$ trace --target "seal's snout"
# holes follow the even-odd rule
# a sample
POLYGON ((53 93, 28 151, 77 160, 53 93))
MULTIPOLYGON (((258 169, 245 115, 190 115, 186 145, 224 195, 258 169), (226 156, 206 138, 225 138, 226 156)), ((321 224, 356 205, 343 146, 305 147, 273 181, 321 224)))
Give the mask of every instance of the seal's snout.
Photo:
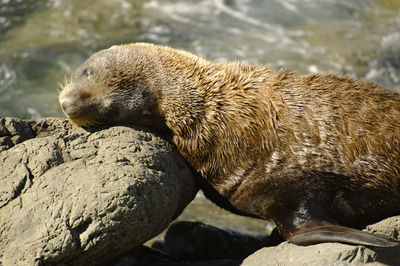
POLYGON ((64 88, 62 92, 60 93, 59 98, 59 102, 64 113, 69 117, 78 115, 78 114, 75 102, 71 94, 72 93, 67 93, 67 88, 64 88))
POLYGON ((74 104, 72 99, 67 97, 64 97, 59 99, 61 107, 63 111, 67 116, 71 117, 75 116, 79 114, 79 112, 77 112, 77 108, 74 107, 74 104))
POLYGON ((85 95, 83 95, 77 91, 73 89, 70 85, 67 85, 62 91, 59 96, 59 102, 64 113, 70 118, 75 118, 84 115, 84 114, 87 110, 87 104, 89 96, 88 96, 86 92, 85 95))
POLYGON ((96 116, 93 112, 93 108, 92 108, 89 94, 85 93, 79 93, 79 91, 74 90, 70 87, 66 86, 60 94, 59 97, 59 102, 62 109, 66 116, 74 123, 79 126, 91 126, 96 124, 96 116))

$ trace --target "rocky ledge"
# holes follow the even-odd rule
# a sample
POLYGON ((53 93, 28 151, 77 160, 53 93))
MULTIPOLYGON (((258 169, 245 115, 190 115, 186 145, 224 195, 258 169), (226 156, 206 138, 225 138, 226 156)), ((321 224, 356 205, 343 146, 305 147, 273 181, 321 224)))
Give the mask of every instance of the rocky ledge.
POLYGON ((0 265, 39 265, 60 264, 83 265, 104 264, 117 258, 131 249, 140 245, 163 231, 194 197, 197 191, 192 173, 190 169, 173 146, 161 138, 150 132, 126 127, 114 127, 92 132, 74 126, 65 119, 45 119, 37 122, 0 117, 0 265))
MULTIPOLYGON (((275 230, 271 236, 248 236, 196 222, 179 222, 170 226, 163 241, 157 241, 150 247, 142 246, 145 242, 159 234, 177 217, 196 194, 197 189, 191 170, 173 146, 157 135, 144 129, 119 126, 90 131, 74 126, 66 119, 50 118, 39 121, 27 121, 11 118, 0 118, 0 265, 116 265, 120 266, 143 265, 267 265, 400 265, 400 247, 382 249, 333 243, 326 243, 302 247, 281 241, 275 230)), ((400 230, 400 215, 369 226, 365 230, 398 239, 400 230)), ((229 228, 229 218, 225 224, 229 228)))

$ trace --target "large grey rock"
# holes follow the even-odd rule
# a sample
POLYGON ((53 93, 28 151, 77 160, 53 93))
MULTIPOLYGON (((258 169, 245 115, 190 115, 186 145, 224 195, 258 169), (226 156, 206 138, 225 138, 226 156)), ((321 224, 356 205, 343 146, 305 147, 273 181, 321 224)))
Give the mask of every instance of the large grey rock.
POLYGON ((190 170, 173 146, 161 138, 151 133, 126 127, 114 127, 92 132, 74 126, 64 119, 47 119, 37 122, 6 118, 0 118, 0 265, 11 265, 88 264, 105 263, 118 257, 130 249, 143 243, 161 232, 183 209, 193 198, 197 190, 190 170))
MULTIPOLYGON (((242 266, 275 265, 305 265, 309 266, 316 265, 333 265, 337 266, 342 265, 400 265, 400 247, 388 248, 369 248, 362 246, 349 245, 337 243, 324 243, 307 246, 299 246, 284 242, 275 247, 269 247, 261 249, 248 257, 243 261, 242 266)), ((394 216, 372 225, 368 226, 365 231, 386 235, 399 240, 400 224, 400 216, 394 216)))

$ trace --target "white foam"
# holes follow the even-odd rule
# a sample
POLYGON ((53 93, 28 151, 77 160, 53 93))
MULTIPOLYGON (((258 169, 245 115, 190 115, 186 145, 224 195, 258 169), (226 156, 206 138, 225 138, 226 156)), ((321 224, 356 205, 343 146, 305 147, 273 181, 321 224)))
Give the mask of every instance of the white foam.
POLYGON ((71 67, 64 61, 62 60, 58 60, 57 64, 66 72, 69 73, 73 72, 72 71, 71 67))
POLYGON ((132 8, 132 4, 129 2, 125 0, 119 0, 118 2, 120 3, 121 7, 123 10, 126 9, 130 9, 132 8))
POLYGON ((387 49, 393 47, 398 47, 400 42, 400 32, 393 32, 395 33, 391 33, 382 37, 381 41, 381 45, 382 47, 387 49))
POLYGON ((222 12, 241 21, 254 26, 261 27, 267 30, 272 31, 277 31, 275 30, 281 26, 275 25, 270 25, 261 21, 250 17, 241 11, 235 10, 226 5, 223 0, 213 0, 214 4, 218 11, 222 12))
POLYGON ((17 76, 16 72, 10 69, 9 68, 6 63, 2 63, 0 66, 0 91, 1 91, 7 88, 11 85, 16 82, 17 76))
POLYGON ((294 1, 280 1, 279 3, 285 8, 290 11, 294 13, 297 13, 299 11, 297 7, 294 4, 290 3, 294 1))
POLYGON ((191 15, 193 15, 193 11, 200 12, 202 11, 201 6, 201 2, 194 5, 186 3, 181 2, 175 3, 165 3, 164 2, 162 6, 158 1, 153 0, 143 4, 143 7, 147 9, 152 9, 159 12, 164 13, 169 18, 178 22, 186 24, 191 24, 195 25, 197 23, 192 19, 191 15))
POLYGON ((387 63, 387 65, 386 65, 389 72, 389 74, 393 81, 398 84, 400 82, 400 78, 397 73, 398 73, 398 70, 394 67, 393 66, 391 63, 387 63))
POLYGON ((31 119, 36 120, 38 120, 44 117, 36 110, 36 109, 28 107, 27 110, 28 114, 29 113, 31 117, 31 119))
POLYGON ((318 73, 319 71, 318 67, 315 65, 309 65, 308 67, 308 71, 311 73, 318 73))

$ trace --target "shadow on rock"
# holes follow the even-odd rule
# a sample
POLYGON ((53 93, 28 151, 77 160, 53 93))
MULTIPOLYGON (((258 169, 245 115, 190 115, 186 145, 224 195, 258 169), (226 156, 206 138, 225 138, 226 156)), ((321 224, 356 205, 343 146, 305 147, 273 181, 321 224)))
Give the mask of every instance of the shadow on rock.
POLYGON ((127 265, 240 265, 245 258, 259 249, 267 246, 279 244, 282 240, 275 231, 270 237, 260 236, 253 236, 222 229, 199 222, 189 222, 183 221, 172 224, 169 228, 165 236, 164 241, 158 241, 153 244, 151 249, 143 246, 141 250, 146 250, 146 252, 141 252, 134 251, 129 257, 125 258, 125 262, 119 262, 118 266, 127 265), (125 264, 128 260, 132 263, 125 264))

